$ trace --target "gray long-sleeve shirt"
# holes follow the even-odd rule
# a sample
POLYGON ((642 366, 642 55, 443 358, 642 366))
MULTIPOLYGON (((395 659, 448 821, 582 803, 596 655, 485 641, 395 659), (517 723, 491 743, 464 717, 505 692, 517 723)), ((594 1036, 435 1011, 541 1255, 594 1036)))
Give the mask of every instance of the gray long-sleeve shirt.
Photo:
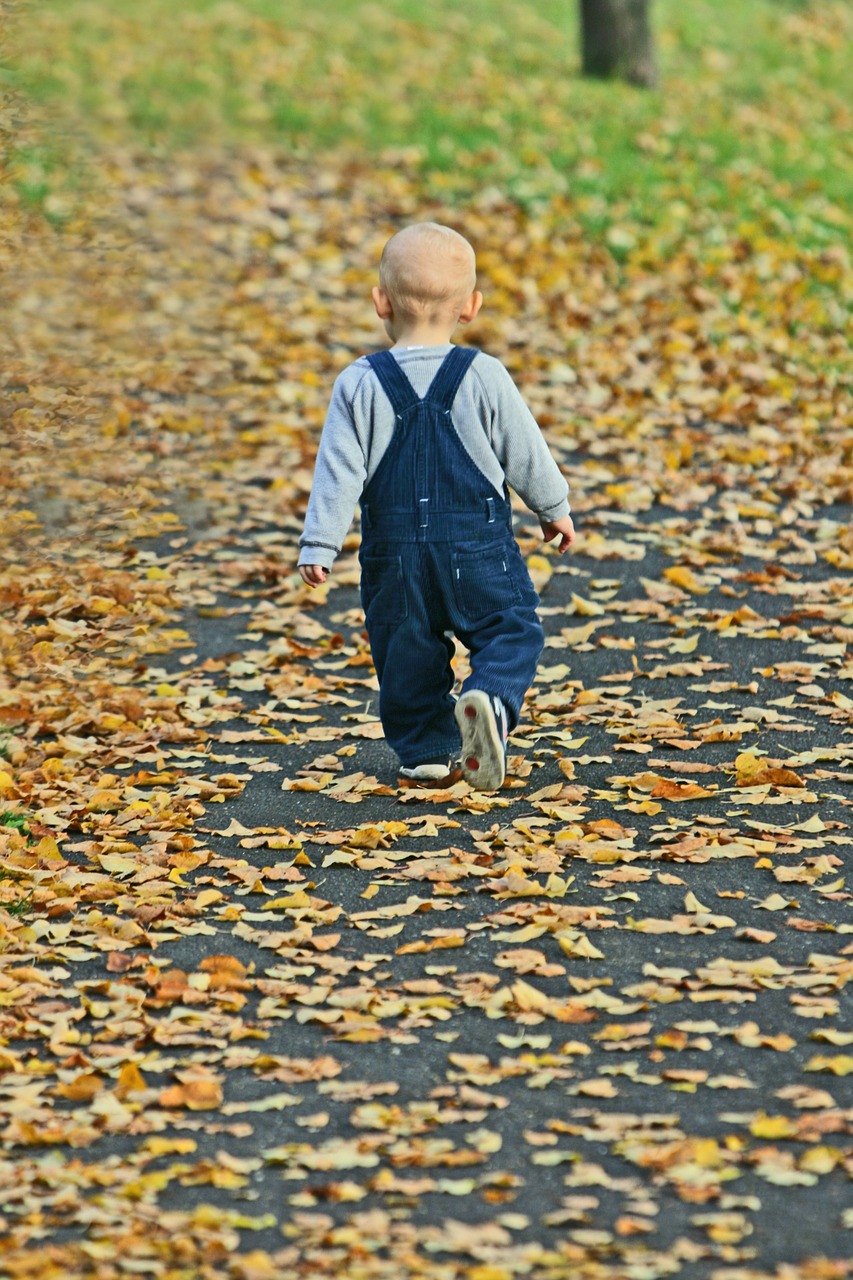
MULTIPOLYGON (((367 359, 363 356, 345 369, 336 380, 320 443, 304 531, 299 541, 299 564, 317 564, 329 569, 340 550, 360 498, 391 441, 396 420, 391 405, 367 359)), ((546 522, 569 515, 568 486, 548 448, 538 426, 507 370, 499 360, 481 352, 475 358, 458 389, 452 412, 452 424, 469 457, 501 496, 506 482, 533 513, 546 522)), ((394 348, 393 353, 418 396, 424 396, 452 344, 438 346, 394 348)))

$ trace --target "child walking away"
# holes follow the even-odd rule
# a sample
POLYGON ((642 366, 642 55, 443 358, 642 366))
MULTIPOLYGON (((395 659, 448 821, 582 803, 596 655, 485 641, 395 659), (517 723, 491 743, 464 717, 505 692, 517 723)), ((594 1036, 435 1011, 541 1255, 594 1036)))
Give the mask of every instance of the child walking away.
POLYGON ((361 503, 361 593, 367 631, 380 688, 379 709, 385 737, 399 757, 401 776, 426 783, 446 778, 458 758, 464 778, 479 790, 499 789, 505 777, 507 737, 517 723, 543 647, 537 596, 513 535, 508 485, 539 518, 546 542, 559 537, 558 551, 565 552, 574 541, 567 486, 514 382, 500 361, 477 350, 450 345, 454 329, 475 319, 483 300, 476 288, 474 251, 463 237, 448 227, 422 222, 403 229, 385 245, 373 300, 393 347, 355 361, 337 378, 321 439, 298 563, 303 580, 312 587, 324 582, 348 530, 357 503, 361 503), (454 636, 469 650, 471 670, 457 701, 452 695, 454 636))

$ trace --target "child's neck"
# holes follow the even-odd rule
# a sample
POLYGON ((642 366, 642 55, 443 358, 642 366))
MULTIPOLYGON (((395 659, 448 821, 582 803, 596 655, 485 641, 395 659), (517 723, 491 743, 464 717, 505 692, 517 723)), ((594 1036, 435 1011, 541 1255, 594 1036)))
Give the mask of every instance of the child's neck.
POLYGON ((405 329, 395 334, 394 347, 432 346, 445 345, 450 342, 452 330, 448 330, 446 326, 435 326, 423 325, 405 329))

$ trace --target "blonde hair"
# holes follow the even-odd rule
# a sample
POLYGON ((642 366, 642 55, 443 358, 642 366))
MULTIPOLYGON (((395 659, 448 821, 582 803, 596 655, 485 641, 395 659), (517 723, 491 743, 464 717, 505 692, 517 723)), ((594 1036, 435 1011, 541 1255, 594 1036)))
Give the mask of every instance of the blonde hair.
POLYGON ((379 268, 380 284, 398 314, 421 318, 438 318, 462 307, 476 287, 476 262, 473 248, 465 238, 451 228, 431 222, 410 225, 395 235, 385 244, 379 268))

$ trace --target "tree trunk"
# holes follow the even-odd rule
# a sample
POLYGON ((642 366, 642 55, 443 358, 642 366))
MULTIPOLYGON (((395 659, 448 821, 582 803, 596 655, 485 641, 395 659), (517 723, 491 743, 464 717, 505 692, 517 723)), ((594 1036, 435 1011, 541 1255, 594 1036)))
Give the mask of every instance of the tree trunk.
POLYGON ((584 74, 601 77, 618 76, 636 85, 653 88, 657 83, 657 67, 649 17, 650 0, 581 0, 580 8, 582 48, 582 65, 584 74))

